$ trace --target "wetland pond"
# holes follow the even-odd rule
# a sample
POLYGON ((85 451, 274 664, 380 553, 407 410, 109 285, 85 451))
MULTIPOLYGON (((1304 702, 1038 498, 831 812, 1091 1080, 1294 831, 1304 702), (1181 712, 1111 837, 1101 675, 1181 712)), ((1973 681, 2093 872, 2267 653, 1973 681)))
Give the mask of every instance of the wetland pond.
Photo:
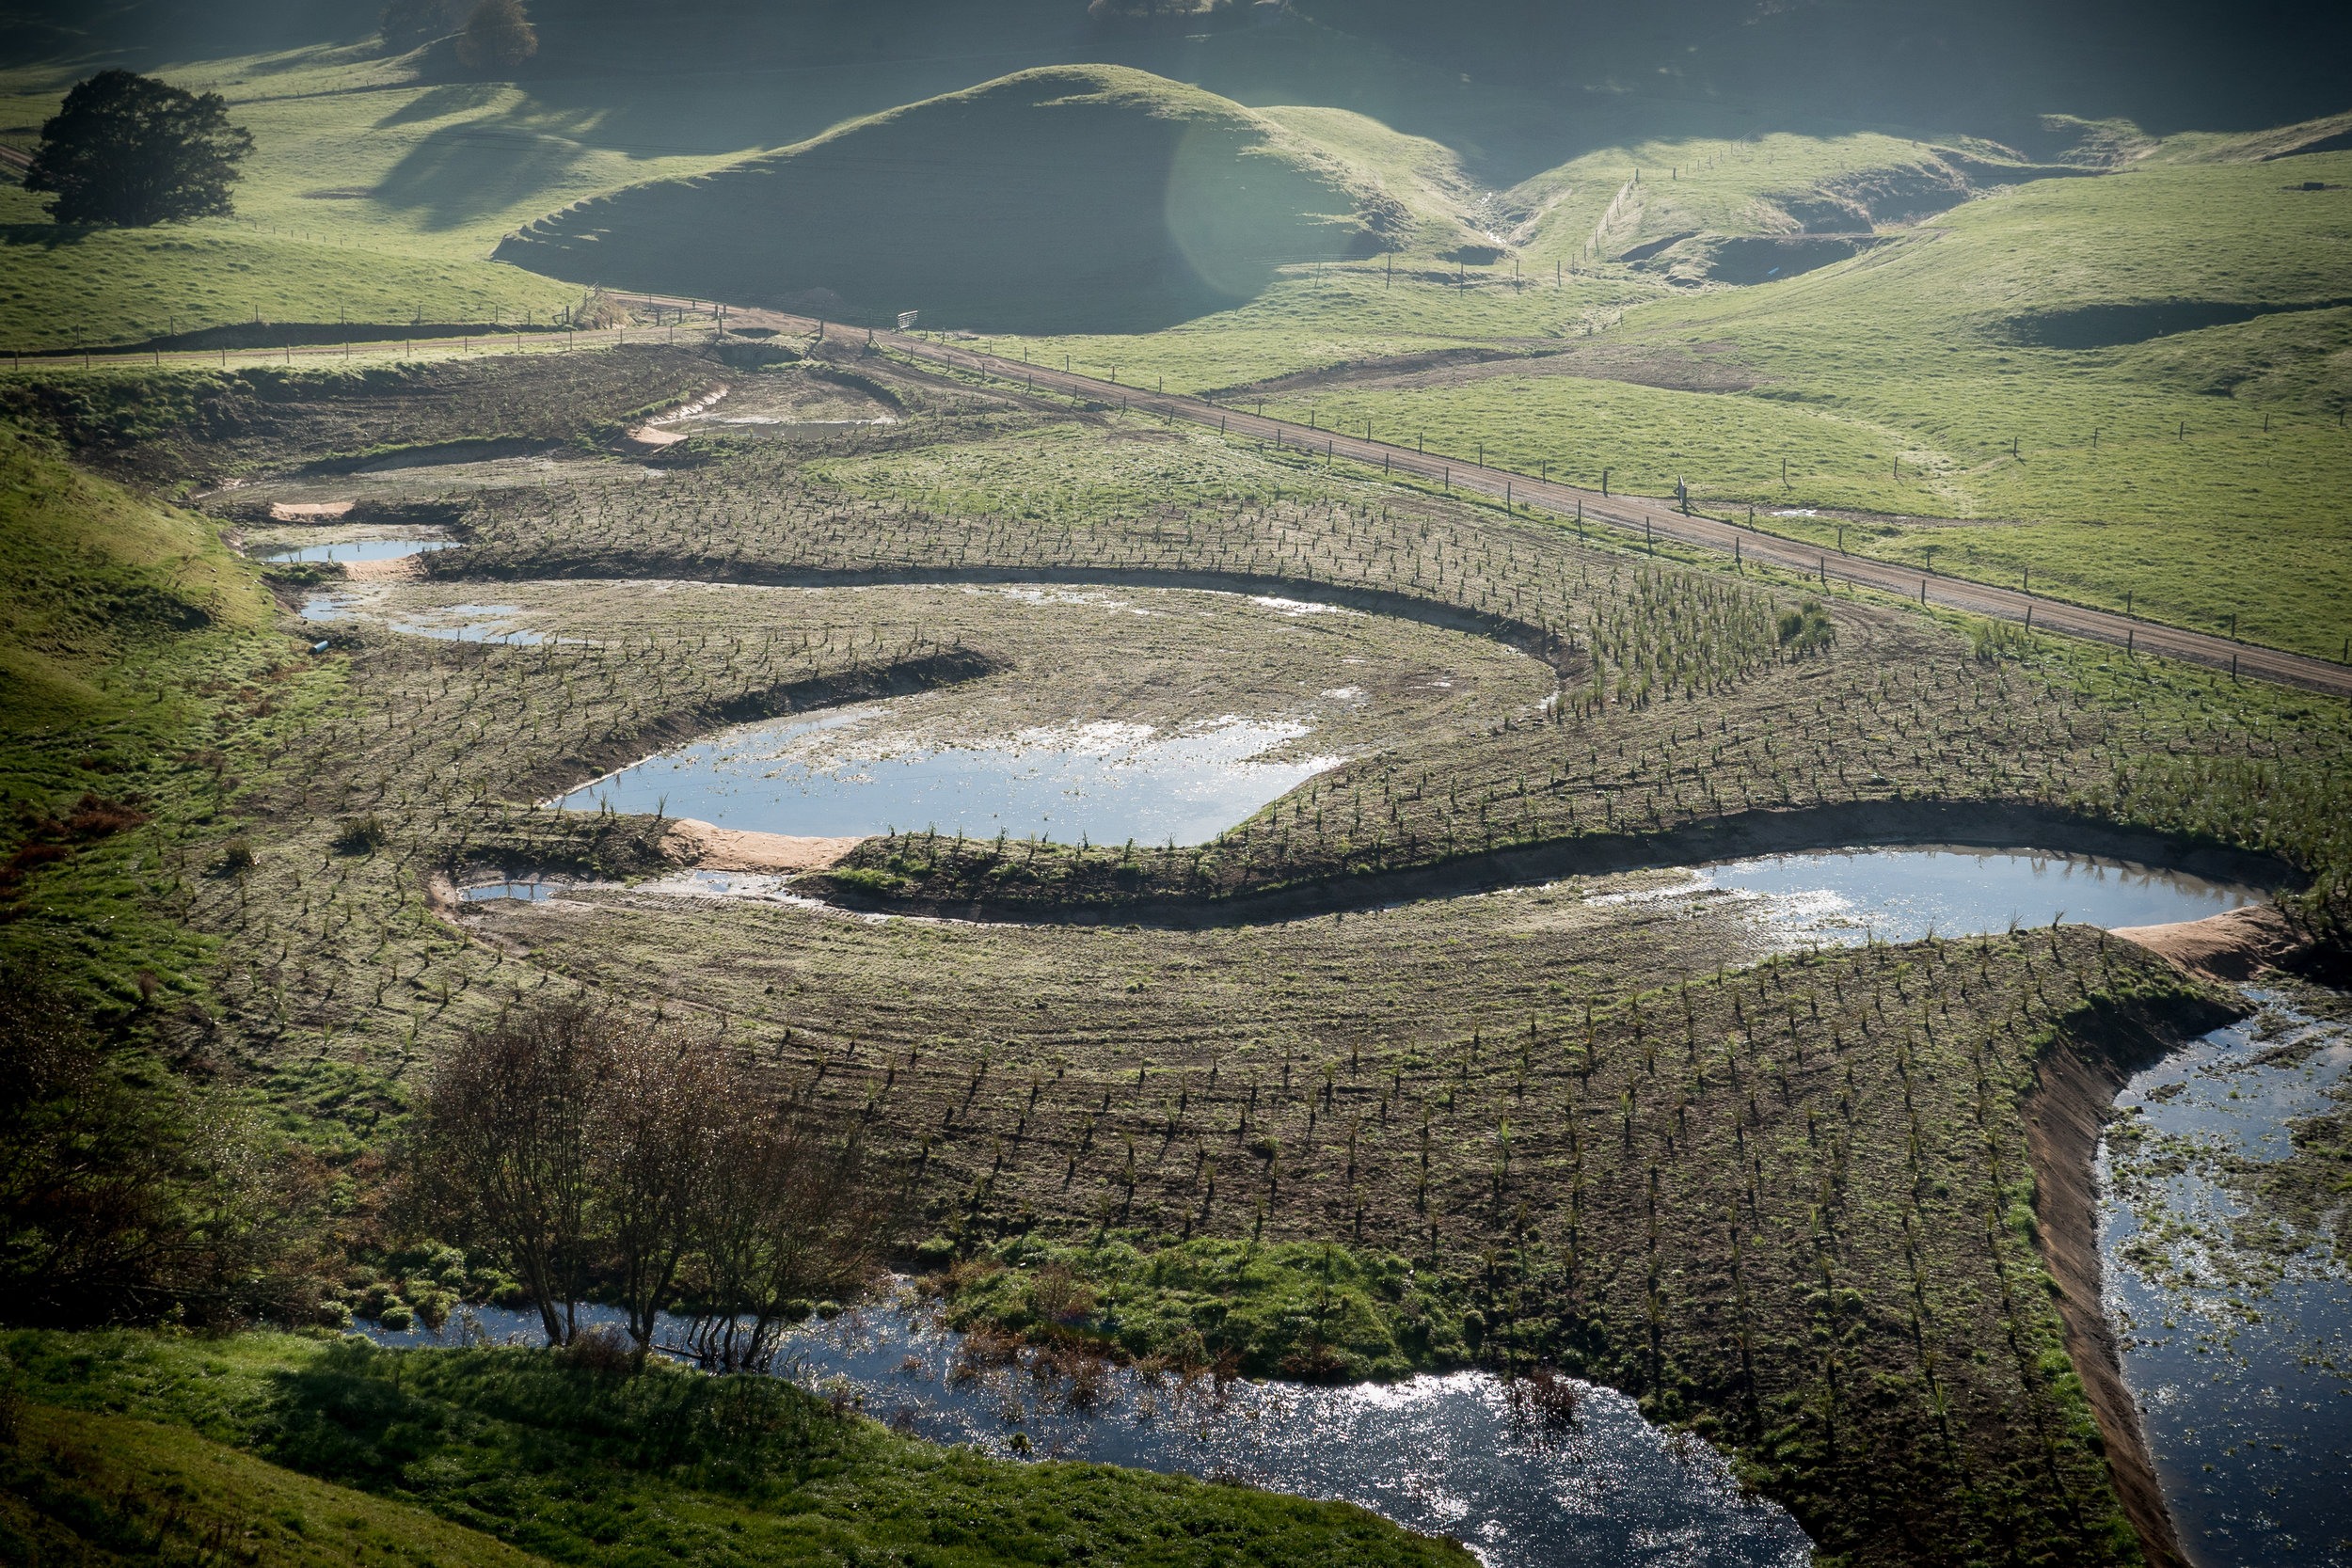
POLYGON ((924 827, 982 838, 1038 835, 1062 843, 1202 844, 1338 760, 1335 756, 1267 757, 1309 734, 1306 723, 1229 716, 1165 732, 1142 724, 1100 722, 1035 727, 977 745, 892 744, 880 735, 889 705, 884 702, 806 718, 746 725, 656 756, 571 792, 554 803, 573 810, 612 809, 698 819, 729 829, 796 836, 842 837, 924 827))
MULTIPOLYGON (((1090 1384, 1084 1409, 1071 1396, 1074 1381, 1020 1361, 965 1355, 962 1339, 904 1289, 881 1303, 805 1325, 787 1341, 779 1371, 812 1388, 845 1387, 866 1414, 918 1437, 973 1446, 1003 1458, 1065 1458, 1233 1480, 1279 1492, 1353 1501, 1411 1528, 1460 1538, 1493 1568, 1630 1564, 1680 1568, 1799 1568, 1811 1560, 1811 1543, 1784 1509, 1742 1493, 1723 1457, 1702 1441, 1653 1428, 1622 1393, 1565 1379, 1558 1386, 1574 1396, 1540 1409, 1486 1372, 1417 1377, 1394 1385, 1333 1387, 1155 1376, 1114 1368, 1090 1384)), ((536 1313, 475 1307, 472 1319, 489 1338, 543 1343, 536 1313)), ((371 1323, 370 1338, 391 1346, 436 1342, 422 1328, 391 1333, 371 1323)), ((616 1308, 588 1308, 596 1323, 618 1323, 616 1308)))
POLYGON ((459 541, 444 538, 388 538, 350 539, 311 545, 262 549, 256 552, 256 559, 273 562, 363 562, 405 559, 427 552, 454 546, 459 541))
POLYGON ((1843 945, 1973 935, 2050 924, 2057 918, 2110 928, 2192 921, 2266 900, 2262 890, 2123 861, 2042 851, 1954 846, 1879 846, 1772 855, 1691 868, 1684 882, 1600 896, 1625 902, 1670 899, 1734 899, 1747 906, 1752 917, 1789 945, 1843 945))
POLYGON ((2323 992, 2294 998, 2249 987, 2256 1016, 2211 1033, 2130 1080, 2099 1153, 2100 1240, 2107 1309, 2116 1325, 2125 1380, 2138 1404, 2159 1480, 2183 1545, 2199 1564, 2341 1564, 2352 1562, 2352 1513, 2344 1486, 2352 1470, 2352 1287, 2342 1260, 2352 1249, 2338 1185, 2333 1238, 2250 1208, 2249 1182, 2292 1153, 2290 1122, 2341 1113, 2352 1097, 2352 1039, 2344 1029, 2348 999, 2323 992))

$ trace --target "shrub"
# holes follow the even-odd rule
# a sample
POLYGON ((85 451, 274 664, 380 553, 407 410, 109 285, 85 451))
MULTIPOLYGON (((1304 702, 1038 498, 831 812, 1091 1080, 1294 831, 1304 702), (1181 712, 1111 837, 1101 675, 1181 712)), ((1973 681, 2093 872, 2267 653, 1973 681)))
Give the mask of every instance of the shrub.
POLYGON ((1820 601, 1808 599, 1796 609, 1781 612, 1777 621, 1778 641, 1798 657, 1804 657, 1825 650, 1835 641, 1835 626, 1820 601))
POLYGON ((223 847, 219 864, 222 872, 232 876, 241 875, 252 869, 256 863, 256 855, 250 841, 241 834, 230 839, 223 847))
POLYGON ((389 834, 379 816, 373 813, 363 816, 342 819, 335 847, 348 853, 369 852, 381 847, 389 841, 389 834))
POLYGON ((383 1329, 391 1332, 404 1332, 411 1327, 414 1320, 411 1310, 406 1305, 394 1301, 387 1304, 379 1312, 378 1321, 383 1329))
POLYGON ((565 1360, 576 1367, 603 1375, 618 1375, 633 1370, 636 1361, 629 1341, 616 1326, 608 1325, 579 1334, 563 1352, 565 1360))

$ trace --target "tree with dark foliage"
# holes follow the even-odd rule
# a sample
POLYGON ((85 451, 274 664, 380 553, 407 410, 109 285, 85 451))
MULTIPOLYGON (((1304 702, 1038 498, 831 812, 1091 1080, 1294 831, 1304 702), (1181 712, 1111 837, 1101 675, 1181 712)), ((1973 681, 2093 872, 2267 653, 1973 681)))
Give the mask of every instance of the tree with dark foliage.
POLYGON ((228 186, 243 175, 237 166, 254 150, 248 132, 227 121, 225 101, 218 93, 195 94, 124 70, 111 68, 77 84, 67 96, 60 113, 44 123, 41 142, 24 178, 27 191, 55 195, 48 211, 61 224, 138 227, 232 214, 228 186))
POLYGON ((456 49, 460 63, 470 70, 511 70, 523 64, 538 52, 538 39, 520 0, 481 0, 459 35, 456 49))

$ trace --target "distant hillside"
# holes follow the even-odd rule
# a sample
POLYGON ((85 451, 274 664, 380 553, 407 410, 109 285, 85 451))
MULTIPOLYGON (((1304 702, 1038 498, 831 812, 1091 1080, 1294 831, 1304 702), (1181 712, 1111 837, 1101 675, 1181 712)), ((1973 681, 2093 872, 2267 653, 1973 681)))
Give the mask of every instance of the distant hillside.
POLYGON ((1148 331, 1256 294, 1282 263, 1364 256, 1417 234, 1416 214, 1368 170, 1229 100, 1127 68, 1090 66, 1032 70, 862 119, 782 151, 755 156, 705 176, 643 183, 567 207, 507 239, 496 257, 567 280, 866 313, 921 309, 928 323, 1007 330, 1148 331))

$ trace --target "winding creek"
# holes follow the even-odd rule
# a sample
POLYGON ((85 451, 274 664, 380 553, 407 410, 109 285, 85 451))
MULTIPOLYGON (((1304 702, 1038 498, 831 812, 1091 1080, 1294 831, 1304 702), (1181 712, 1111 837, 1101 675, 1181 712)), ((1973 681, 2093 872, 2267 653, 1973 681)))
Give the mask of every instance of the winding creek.
MULTIPOLYGON (((1622 1393, 1566 1379, 1573 1399, 1541 1409, 1493 1375, 1474 1371, 1340 1388, 1166 1376, 1116 1368, 1076 1402, 1072 1380, 973 1355, 901 1282, 885 1299, 825 1323, 813 1319, 788 1340, 780 1372, 812 1388, 844 1387, 865 1414, 929 1440, 970 1445, 1004 1458, 1067 1458, 1224 1479, 1283 1492, 1355 1502, 1415 1529, 1456 1536, 1494 1568, 1565 1568, 1569 1565, 1651 1564, 1663 1568, 1799 1568, 1812 1560, 1811 1543, 1784 1509, 1743 1493, 1723 1457, 1703 1442, 1652 1427, 1622 1393)), ((370 1338, 390 1346, 477 1336, 538 1343, 536 1313, 472 1308, 439 1337, 419 1326, 396 1332, 370 1324, 370 1338)), ((594 1323, 617 1323, 616 1308, 589 1308, 594 1323)))
MULTIPOLYGON (((2139 1408, 2159 1480, 2183 1545, 2199 1564, 2305 1564, 2352 1561, 2352 1513, 2344 1490, 2352 1470, 2352 1284, 2326 1238, 2264 1223, 2231 1180, 2234 1170, 2281 1160, 2291 1151, 2287 1122, 2340 1108, 2352 1095, 2352 1036, 2278 992, 2248 987, 2255 1016, 2210 1033, 2134 1077, 2116 1101, 2121 1116, 2100 1146, 2100 1243, 2107 1308, 2118 1329, 2124 1377, 2139 1408)), ((2306 998, 2343 1017, 2344 997, 2306 998)))

